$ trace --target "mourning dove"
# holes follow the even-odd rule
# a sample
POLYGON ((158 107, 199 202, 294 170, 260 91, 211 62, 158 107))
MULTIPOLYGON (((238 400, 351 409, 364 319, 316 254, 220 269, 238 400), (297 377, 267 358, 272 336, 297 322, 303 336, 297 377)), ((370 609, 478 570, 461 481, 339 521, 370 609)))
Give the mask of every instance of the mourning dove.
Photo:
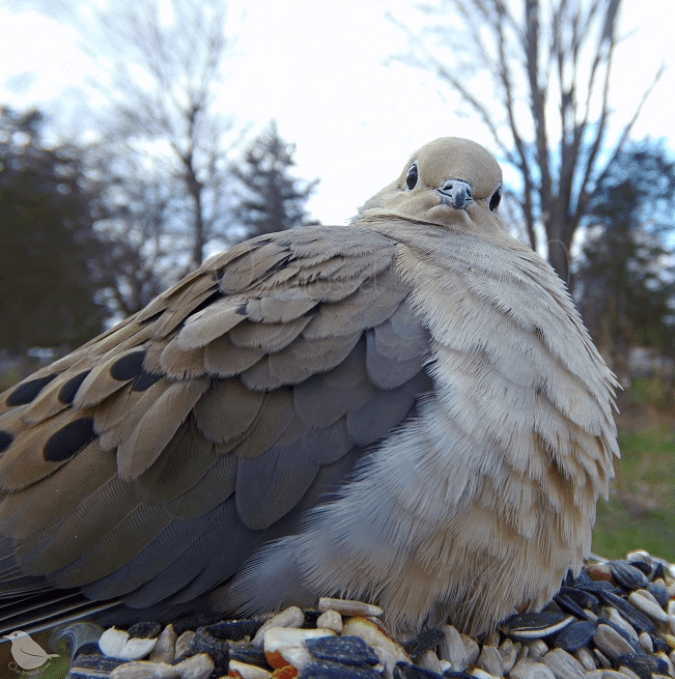
POLYGON ((147 619, 147 608, 255 614, 291 604, 314 606, 319 596, 361 597, 383 606, 389 627, 398 633, 447 619, 469 634, 487 633, 517 608, 535 610, 550 601, 570 567, 577 570, 590 547, 597 497, 607 492, 618 448, 612 414, 615 379, 594 347, 561 280, 537 254, 511 237, 497 214, 502 178, 498 162, 477 143, 444 137, 416 151, 395 181, 367 202, 352 225, 311 227, 260 236, 214 257, 127 320, 2 395, 0 479, 0 590, 18 614, 31 603, 25 597, 73 588, 92 601, 122 601, 127 620, 147 619))

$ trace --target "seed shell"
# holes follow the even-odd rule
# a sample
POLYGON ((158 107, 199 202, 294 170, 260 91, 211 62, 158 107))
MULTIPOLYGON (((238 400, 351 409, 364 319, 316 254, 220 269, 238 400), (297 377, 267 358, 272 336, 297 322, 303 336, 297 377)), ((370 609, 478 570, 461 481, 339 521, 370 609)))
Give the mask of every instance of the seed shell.
POLYGON ((511 618, 504 623, 505 634, 506 633, 513 638, 524 640, 539 639, 552 635, 559 632, 574 621, 573 617, 562 612, 550 611, 543 611, 539 613, 530 613, 522 615, 518 615, 511 618))

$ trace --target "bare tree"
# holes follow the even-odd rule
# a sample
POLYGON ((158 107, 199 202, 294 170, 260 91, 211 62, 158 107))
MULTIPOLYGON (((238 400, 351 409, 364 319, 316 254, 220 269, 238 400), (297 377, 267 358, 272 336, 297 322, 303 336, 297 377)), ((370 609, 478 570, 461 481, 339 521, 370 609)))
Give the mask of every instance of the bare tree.
POLYGON ((175 279, 176 246, 185 240, 185 233, 172 234, 172 185, 158 177, 147 176, 135 155, 124 155, 111 159, 108 148, 101 154, 101 146, 97 145, 87 151, 87 189, 92 199, 97 237, 101 243, 100 256, 93 264, 105 285, 106 301, 113 314, 126 317, 143 308, 166 287, 167 283, 175 279))
POLYGON ((575 234, 594 195, 627 140, 644 103, 661 75, 663 67, 654 76, 629 120, 624 121, 613 144, 610 140, 610 86, 613 60, 618 44, 617 25, 621 0, 442 0, 433 8, 426 6, 421 10, 434 23, 417 32, 390 14, 391 18, 409 37, 410 52, 405 61, 431 71, 460 95, 463 104, 485 124, 504 159, 518 170, 522 183, 516 192, 531 247, 538 246, 536 224, 543 225, 546 235, 549 261, 564 281, 569 279, 569 252, 575 234), (446 51, 438 47, 446 47, 452 56, 445 60, 446 51))
POLYGON ((114 303, 125 314, 148 302, 148 296, 203 262, 209 242, 226 243, 229 224, 228 154, 239 143, 234 120, 219 108, 218 93, 222 95, 226 66, 234 51, 233 40, 228 37, 228 0, 121 0, 99 13, 95 25, 86 32, 85 48, 95 59, 101 75, 97 88, 105 97, 103 118, 98 128, 104 130, 92 152, 93 170, 102 191, 101 220, 96 224, 103 238, 117 245, 108 251, 118 255, 109 261, 112 276, 116 268, 122 277, 114 288, 114 303))

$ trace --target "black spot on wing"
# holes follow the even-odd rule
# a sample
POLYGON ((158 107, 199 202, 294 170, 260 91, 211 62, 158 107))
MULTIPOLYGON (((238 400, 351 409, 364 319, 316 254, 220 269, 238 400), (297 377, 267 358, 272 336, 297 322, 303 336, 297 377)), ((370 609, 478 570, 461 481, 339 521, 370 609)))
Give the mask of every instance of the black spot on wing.
POLYGON ((113 364, 110 369, 110 373, 114 380, 124 381, 133 379, 141 375, 142 371, 142 366, 146 353, 144 350, 131 353, 124 356, 113 364))
POLYGON ((14 436, 8 432, 4 431, 0 431, 0 453, 6 451, 14 440, 14 436))
POLYGON ((152 323, 156 321, 165 313, 165 309, 163 309, 145 318, 141 321, 140 320, 141 325, 146 325, 150 323, 152 323))
POLYGON ((44 452, 44 460, 56 462, 66 460, 79 452, 97 437, 93 425, 93 418, 89 417, 85 417, 71 422, 52 435, 45 445, 44 452))
POLYGON ((145 391, 162 378, 162 375, 148 373, 144 371, 135 379, 133 386, 131 391, 140 392, 145 391))
POLYGON ((58 375, 54 374, 28 381, 21 384, 7 397, 7 405, 12 406, 24 405, 32 402, 42 389, 58 375))
POLYGON ((71 404, 79 387, 90 372, 90 370, 86 370, 72 378, 65 383, 59 392, 58 398, 61 403, 67 404, 71 404))
POLYGON ((191 316, 201 311, 209 306, 214 302, 221 298, 222 298, 222 293, 216 289, 215 291, 196 306, 190 311, 189 316, 191 316))
POLYGON ((274 264, 268 269, 266 277, 274 273, 284 269, 290 262, 296 259, 294 256, 289 253, 286 257, 284 257, 274 264))

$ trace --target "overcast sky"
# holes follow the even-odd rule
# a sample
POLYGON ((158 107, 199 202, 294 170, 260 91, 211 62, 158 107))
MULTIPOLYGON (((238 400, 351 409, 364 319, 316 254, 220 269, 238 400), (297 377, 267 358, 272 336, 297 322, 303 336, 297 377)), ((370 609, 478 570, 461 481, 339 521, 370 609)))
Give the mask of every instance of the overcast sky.
MULTIPOLYGON (((309 206, 315 217, 326 223, 343 223, 365 199, 396 177, 411 151, 437 136, 468 136, 491 148, 491 141, 474 119, 457 117, 452 95, 425 73, 396 63, 385 64, 386 58, 406 50, 406 38, 384 18, 385 7, 406 20, 415 16, 403 0, 343 0, 329 3, 310 0, 233 0, 246 6, 246 18, 240 28, 240 53, 228 85, 228 100, 236 117, 262 124, 276 118, 282 137, 297 144, 298 176, 322 180, 309 206)), ((0 103, 21 109, 34 104, 58 118, 65 133, 78 127, 78 108, 69 104, 82 94, 82 83, 94 74, 92 64, 77 48, 78 36, 72 25, 49 18, 43 10, 56 0, 0 0, 0 103)), ((618 121, 626 119, 661 61, 671 65, 635 128, 634 137, 666 137, 672 150, 675 82, 673 26, 675 3, 662 0, 625 0, 620 32, 627 37, 615 65, 613 103, 618 121)), ((483 95, 488 104, 494 95, 488 90, 483 95)))

